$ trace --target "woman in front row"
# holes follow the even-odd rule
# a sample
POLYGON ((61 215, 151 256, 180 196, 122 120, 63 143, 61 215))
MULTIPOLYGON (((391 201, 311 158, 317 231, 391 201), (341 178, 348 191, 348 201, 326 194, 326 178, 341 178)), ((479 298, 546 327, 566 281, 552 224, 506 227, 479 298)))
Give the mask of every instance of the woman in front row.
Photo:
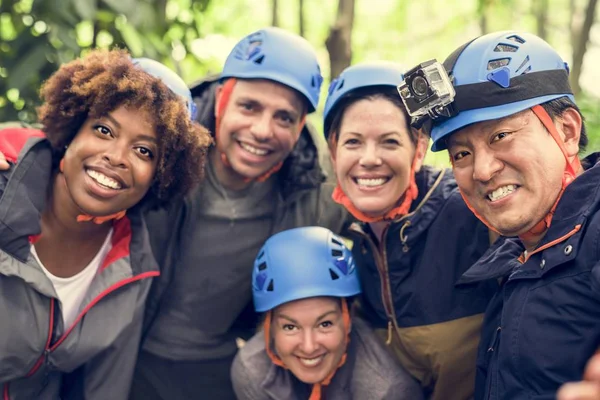
POLYGON ((0 384, 0 399, 5 400, 118 400, 127 398, 140 338, 145 300, 153 278, 160 274, 150 249, 142 212, 145 208, 159 205, 188 192, 201 175, 206 152, 211 140, 207 131, 191 120, 191 97, 183 81, 163 65, 147 59, 133 60, 122 50, 93 51, 86 57, 63 65, 41 88, 43 104, 38 113, 44 131, 18 127, 0 129, 0 149, 11 164, 10 169, 0 174, 0 384))
POLYGON ((338 183, 333 195, 335 201, 345 206, 360 222, 352 225, 350 235, 354 240, 353 253, 361 281, 363 292, 361 299, 362 313, 387 343, 403 365, 421 384, 427 397, 433 400, 465 400, 473 397, 475 362, 484 310, 498 286, 494 281, 482 283, 468 291, 455 288, 454 283, 488 249, 490 240, 487 228, 472 214, 463 201, 451 172, 422 165, 430 138, 409 126, 410 120, 396 88, 403 82, 403 69, 397 64, 380 62, 359 64, 348 68, 331 84, 325 108, 325 134, 328 139, 338 183))
POLYGON ((365 324, 350 315, 350 299, 361 292, 353 257, 341 238, 323 227, 304 227, 281 232, 268 239, 256 258, 252 278, 255 311, 265 313, 263 329, 242 347, 235 359, 232 368, 232 379, 238 400, 422 400, 420 387, 393 359, 365 324))

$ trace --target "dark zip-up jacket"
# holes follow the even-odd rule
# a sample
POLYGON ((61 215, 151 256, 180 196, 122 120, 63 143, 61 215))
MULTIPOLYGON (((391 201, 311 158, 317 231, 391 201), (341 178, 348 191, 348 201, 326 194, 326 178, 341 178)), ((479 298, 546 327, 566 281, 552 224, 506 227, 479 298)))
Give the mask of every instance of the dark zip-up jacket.
MULTIPOLYGON (((280 171, 276 172, 277 190, 270 235, 295 227, 316 225, 326 227, 335 232, 340 232, 348 223, 348 215, 344 209, 332 201, 331 195, 335 185, 325 140, 307 123, 290 155, 286 159, 280 171)), ((205 229, 203 225, 197 223, 201 210, 202 186, 189 197, 167 209, 152 213, 148 217, 154 252, 161 267, 161 278, 155 281, 149 298, 145 331, 150 333, 164 297, 172 290, 179 290, 175 287, 171 287, 172 278, 178 269, 211 268, 216 266, 206 266, 191 262, 184 264, 178 263, 177 254, 188 254, 187 259, 193 259, 195 253, 200 260, 203 249, 201 243, 190 243, 184 240, 183 235, 196 236, 188 232, 205 229)), ((221 342, 227 342, 227 354, 206 354, 206 360, 234 355, 236 349, 235 336, 251 337, 255 329, 256 315, 252 312, 251 293, 251 275, 253 260, 260 248, 260 244, 252 253, 252 257, 247 260, 248 267, 243 276, 236 275, 235 279, 241 282, 248 282, 247 286, 237 288, 231 295, 238 299, 244 299, 243 303, 247 305, 244 311, 221 304, 214 309, 225 309, 230 313, 235 325, 227 328, 213 327, 213 330, 222 330, 219 334, 221 342)), ((215 89, 218 84, 218 78, 210 78, 192 87, 192 92, 198 108, 197 120, 214 133, 214 113, 215 89)), ((226 266, 220 266, 221 276, 231 273, 226 266)), ((219 284, 210 271, 206 275, 212 277, 215 286, 219 284)), ((244 238, 233 238, 227 237, 222 240, 244 240, 244 238)), ((145 351, 154 352, 146 347, 145 351)))
POLYGON ((567 187, 558 204, 550 227, 536 249, 525 255, 521 241, 516 238, 505 239, 495 244, 480 261, 465 273, 460 283, 467 287, 484 279, 497 278, 503 281, 501 289, 492 300, 486 313, 477 363, 476 399, 511 400, 553 400, 562 383, 581 379, 586 362, 600 346, 600 163, 600 153, 594 153, 581 163, 586 166, 594 165, 576 179, 567 187))
POLYGON ((484 282, 466 290, 455 289, 455 284, 464 272, 480 258, 489 246, 489 231, 469 210, 462 199, 450 171, 424 167, 416 176, 419 194, 407 215, 394 222, 384 231, 381 243, 376 241, 367 224, 353 224, 351 230, 354 241, 353 254, 356 260, 363 288, 362 304, 363 314, 388 342, 406 369, 418 379, 431 399, 457 400, 470 399, 473 394, 476 355, 483 312, 498 286, 496 282, 484 282))
MULTIPOLYGON (((49 142, 41 137, 27 141, 16 164, 0 175, 0 400, 69 400, 115 400, 127 398, 138 350, 143 318, 145 300, 150 288, 151 278, 160 275, 150 249, 146 227, 140 211, 129 209, 126 217, 114 223, 112 247, 94 279, 80 307, 79 315, 71 326, 64 326, 60 302, 52 284, 30 252, 30 238, 41 233, 40 214, 44 207, 51 174, 52 157, 49 142)), ((21 132, 11 136, 0 131, 0 151, 8 155, 25 142, 21 132)))

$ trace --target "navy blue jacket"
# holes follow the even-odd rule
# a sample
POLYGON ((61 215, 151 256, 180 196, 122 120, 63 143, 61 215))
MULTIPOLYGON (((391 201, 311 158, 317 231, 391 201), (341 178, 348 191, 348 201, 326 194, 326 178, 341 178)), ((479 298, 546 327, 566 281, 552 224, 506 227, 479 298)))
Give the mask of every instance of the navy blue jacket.
POLYGON ((567 187, 557 207, 551 226, 538 247, 524 258, 522 243, 516 238, 508 238, 495 244, 478 263, 465 273, 460 282, 467 284, 490 278, 503 279, 503 284, 500 291, 494 296, 486 313, 478 356, 475 399, 513 400, 524 399, 554 399, 560 385, 568 381, 580 380, 586 362, 600 345, 600 164, 600 152, 585 159, 583 165, 594 165, 567 187))
POLYGON ((462 290, 455 288, 455 284, 466 270, 472 266, 489 248, 489 231, 469 210, 462 199, 451 171, 424 167, 416 176, 419 195, 412 205, 410 213, 390 224, 379 244, 373 237, 367 224, 352 224, 353 254, 356 261, 363 289, 362 306, 365 318, 376 328, 386 328, 389 343, 403 365, 421 384, 432 400, 466 400, 473 396, 476 357, 483 314, 491 297, 498 288, 497 281, 482 282, 462 290))

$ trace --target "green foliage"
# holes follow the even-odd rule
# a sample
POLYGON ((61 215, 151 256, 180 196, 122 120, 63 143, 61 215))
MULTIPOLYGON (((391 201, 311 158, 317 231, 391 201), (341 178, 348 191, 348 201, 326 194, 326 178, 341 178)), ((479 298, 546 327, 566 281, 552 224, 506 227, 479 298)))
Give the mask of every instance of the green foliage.
POLYGON ((188 68, 201 67, 201 62, 190 54, 189 49, 193 40, 199 37, 197 16, 206 10, 209 0, 1 0, 0 5, 0 110, 0 120, 21 120, 30 122, 35 120, 35 108, 38 104, 37 94, 42 83, 62 63, 67 62, 94 48, 106 48, 116 46, 129 49, 133 56, 148 56, 163 61, 179 71, 178 64, 193 60, 194 66, 188 68))
POLYGON ((600 151, 600 103, 597 98, 591 96, 583 92, 577 99, 577 103, 581 110, 585 120, 586 129, 589 141, 585 154, 588 154, 595 151, 600 151))
MULTIPOLYGON (((0 120, 34 120, 39 86, 60 65, 96 47, 124 46, 135 56, 148 56, 162 61, 180 74, 186 82, 193 82, 208 73, 218 73, 225 58, 237 40, 249 32, 270 24, 272 0, 229 0, 225 1, 195 0, 0 0, 0 120)), ((371 2, 357 0, 353 34, 353 63, 369 60, 393 60, 410 67, 422 61, 433 58, 443 59, 457 46, 480 34, 480 21, 485 11, 487 30, 518 29, 536 32, 535 4, 539 0, 486 0, 410 2, 401 0, 375 0, 371 2)), ((305 36, 316 47, 324 76, 329 76, 328 56, 324 42, 337 11, 337 1, 305 0, 305 36)), ((569 62, 572 49, 569 36, 565 34, 573 17, 569 7, 574 4, 576 17, 581 12, 586 0, 551 0, 553 12, 548 13, 548 40, 569 62)), ((586 117, 590 144, 587 151, 600 150, 600 107, 597 89, 590 87, 588 93, 580 96, 578 101, 586 117)), ((298 32, 298 0, 279 2, 279 20, 283 28, 298 32)), ((429 152, 425 161, 436 165, 449 166, 447 152, 433 153, 429 152)), ((321 114, 328 83, 324 81, 319 111, 308 118, 318 127, 322 127, 321 114)))

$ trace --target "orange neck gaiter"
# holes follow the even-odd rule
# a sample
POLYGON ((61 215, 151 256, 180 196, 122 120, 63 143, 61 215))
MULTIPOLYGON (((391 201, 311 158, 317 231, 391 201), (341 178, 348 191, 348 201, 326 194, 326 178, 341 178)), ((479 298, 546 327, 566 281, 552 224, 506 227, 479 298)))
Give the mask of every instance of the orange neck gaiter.
MULTIPOLYGON (((418 197, 418 189, 415 176, 416 175, 417 153, 417 147, 415 153, 409 174, 409 184, 403 196, 399 199, 400 203, 399 205, 382 215, 374 217, 369 216, 357 209, 340 187, 339 178, 332 194, 332 199, 337 203, 345 207, 347 211, 351 213, 356 218, 361 222, 370 223, 381 221, 391 221, 409 213, 413 201, 418 197)), ((332 132, 329 139, 329 145, 331 157, 335 160, 335 151, 337 147, 337 140, 332 132)), ((419 138, 417 138, 417 145, 418 147, 419 138)))
MULTIPOLYGON (((265 348, 269 357, 274 364, 287 370, 287 368, 283 362, 271 349, 271 331, 270 333, 272 318, 272 311, 268 311, 263 326, 265 341, 265 348)), ((336 368, 322 381, 313 385, 312 391, 308 400, 322 400, 322 387, 329 385, 338 369, 344 365, 347 357, 347 353, 344 353, 336 368)), ((343 324, 346 331, 346 346, 348 346, 350 339, 350 316, 346 299, 342 298, 341 301, 343 324)))
MULTIPOLYGON (((229 101, 232 92, 237 80, 236 78, 229 78, 223 83, 219 99, 216 105, 215 114, 215 142, 218 150, 218 143, 219 131, 225 109, 229 101)), ((259 182, 264 182, 273 174, 280 170, 283 165, 283 161, 281 161, 264 174, 254 179, 259 182)), ((225 153, 221 152, 219 155, 222 162, 226 167, 231 168, 231 164, 228 159, 225 153)), ((300 134, 305 124, 306 114, 304 114, 301 119, 298 132, 300 134)), ((246 183, 253 180, 249 178, 246 178, 246 183)))
MULTIPOLYGON (((558 145, 566 160, 566 166, 562 178, 561 189, 556 200, 547 215, 528 231, 518 236, 523 241, 531 241, 546 231, 550 227, 553 216, 557 206, 567 186, 577 177, 577 173, 581 170, 581 164, 579 158, 575 156, 574 161, 570 163, 565 146, 551 118, 540 104, 530 108, 539 119, 558 145)), ((500 234, 490 223, 474 210, 461 191, 461 195, 467 206, 479 220, 483 222, 488 228, 497 233, 500 234)))

